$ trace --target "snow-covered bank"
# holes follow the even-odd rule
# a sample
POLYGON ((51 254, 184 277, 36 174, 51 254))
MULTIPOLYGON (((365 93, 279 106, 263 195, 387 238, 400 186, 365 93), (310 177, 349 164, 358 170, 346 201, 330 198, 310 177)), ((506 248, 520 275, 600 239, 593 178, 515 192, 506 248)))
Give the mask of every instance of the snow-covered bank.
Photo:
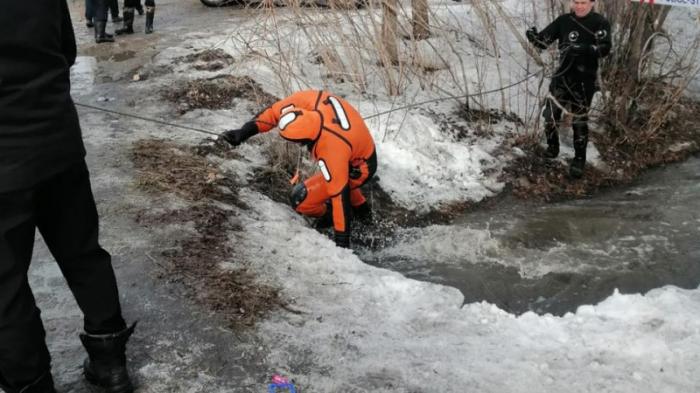
POLYGON ((351 253, 334 247, 331 241, 300 225, 300 221, 285 208, 259 197, 250 196, 256 211, 237 241, 261 245, 247 252, 246 258, 256 260, 259 273, 280 284, 300 314, 282 313, 260 324, 261 334, 270 339, 272 350, 267 359, 280 372, 293 376, 304 392, 455 392, 465 390, 483 392, 691 392, 699 387, 695 369, 700 363, 700 291, 666 287, 654 290, 644 296, 615 294, 601 304, 581 307, 576 313, 558 317, 529 313, 516 317, 486 303, 462 305, 462 295, 455 289, 406 279, 392 272, 367 266, 351 253))

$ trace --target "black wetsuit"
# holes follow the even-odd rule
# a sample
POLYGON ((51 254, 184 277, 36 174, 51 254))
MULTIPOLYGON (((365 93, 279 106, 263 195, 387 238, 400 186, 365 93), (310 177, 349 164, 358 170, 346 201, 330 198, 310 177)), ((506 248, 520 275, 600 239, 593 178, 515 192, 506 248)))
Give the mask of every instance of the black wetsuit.
MULTIPOLYGON (((572 12, 559 17, 531 40, 532 44, 543 50, 557 40, 560 53, 560 64, 550 84, 550 93, 558 102, 576 115, 572 125, 574 132, 574 145, 577 157, 585 158, 585 150, 588 138, 587 115, 594 94, 597 90, 596 79, 599 64, 599 59, 608 55, 612 46, 609 22, 600 14, 591 12, 580 19, 572 12)), ((544 113, 548 143, 558 145, 558 136, 556 125, 563 111, 549 98, 545 105, 544 113)))

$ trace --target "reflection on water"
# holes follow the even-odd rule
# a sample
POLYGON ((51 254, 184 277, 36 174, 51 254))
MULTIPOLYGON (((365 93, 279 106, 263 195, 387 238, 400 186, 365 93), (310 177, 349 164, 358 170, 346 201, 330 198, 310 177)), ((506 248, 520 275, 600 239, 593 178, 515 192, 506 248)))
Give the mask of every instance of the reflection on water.
POLYGON ((368 263, 398 271, 410 277, 457 287, 465 295, 465 302, 488 301, 514 313, 532 311, 559 315, 576 309, 580 304, 594 304, 607 297, 617 288, 623 293, 643 293, 651 289, 669 284, 685 288, 696 288, 700 281, 700 159, 694 158, 687 162, 653 171, 639 181, 637 185, 599 195, 592 199, 565 203, 535 206, 516 201, 505 202, 495 208, 466 215, 450 226, 437 226, 407 229, 398 234, 395 243, 381 251, 360 255, 368 263))

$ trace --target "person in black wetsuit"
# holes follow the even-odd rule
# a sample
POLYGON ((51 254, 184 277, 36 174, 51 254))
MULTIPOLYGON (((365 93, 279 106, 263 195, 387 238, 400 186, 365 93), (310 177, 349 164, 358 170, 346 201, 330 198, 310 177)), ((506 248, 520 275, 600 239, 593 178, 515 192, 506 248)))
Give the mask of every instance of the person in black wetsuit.
POLYGON ((612 47, 610 24, 603 16, 593 11, 595 0, 572 0, 571 5, 572 11, 559 17, 539 33, 535 26, 526 30, 526 36, 530 43, 539 49, 544 49, 557 40, 560 53, 560 64, 550 84, 550 96, 546 99, 543 115, 545 122, 545 132, 548 146, 544 157, 555 158, 559 153, 559 139, 557 125, 563 112, 562 107, 574 114, 572 125, 574 136, 574 144, 575 156, 570 165, 570 177, 579 178, 583 176, 588 138, 587 116, 593 96, 597 89, 596 81, 599 59, 608 55, 612 47))

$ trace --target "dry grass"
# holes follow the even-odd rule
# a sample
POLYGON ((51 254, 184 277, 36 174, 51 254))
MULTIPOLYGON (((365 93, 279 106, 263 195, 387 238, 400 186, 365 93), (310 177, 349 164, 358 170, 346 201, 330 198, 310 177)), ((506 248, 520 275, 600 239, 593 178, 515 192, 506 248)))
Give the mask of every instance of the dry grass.
POLYGON ((543 158, 544 150, 539 143, 539 138, 532 135, 524 135, 514 139, 513 143, 527 154, 523 157, 520 157, 511 162, 509 166, 505 169, 501 180, 506 182, 514 195, 520 198, 548 201, 555 201, 566 199, 586 197, 591 195, 601 188, 623 183, 622 179, 613 178, 587 164, 583 179, 574 180, 569 178, 567 166, 556 160, 550 160, 543 158))
POLYGON ((232 64, 234 60, 232 56, 228 54, 220 48, 215 48, 213 49, 207 49, 200 52, 189 55, 183 58, 182 61, 194 63, 193 67, 198 70, 211 71, 216 71, 224 68, 232 64))
POLYGON ((196 148, 178 145, 172 142, 158 139, 149 139, 136 142, 132 149, 132 159, 138 172, 137 181, 137 186, 149 192, 172 193, 188 200, 197 202, 210 199, 217 199, 236 203, 235 194, 225 194, 221 191, 224 187, 235 191, 235 184, 228 178, 214 165, 203 156, 196 154, 196 148))
MULTIPOLYGON (((525 199, 556 200, 591 196, 601 188, 630 183, 640 175, 645 169, 683 160, 692 154, 700 151, 700 131, 697 126, 700 104, 683 98, 674 109, 672 114, 662 128, 664 132, 641 133, 634 139, 616 137, 609 134, 592 134, 591 139, 598 149, 609 170, 605 173, 587 164, 585 175, 581 180, 571 180, 568 176, 568 167, 557 161, 553 161, 542 158, 544 151, 537 135, 528 134, 515 137, 511 143, 526 152, 526 156, 516 159, 505 171, 503 180, 510 184, 514 194, 525 199)), ((571 132, 569 129, 560 132, 571 132)))
POLYGON ((179 113, 183 114, 194 109, 225 109, 233 106, 233 99, 244 99, 250 101, 254 107, 254 113, 276 102, 278 98, 266 93, 258 83, 248 77, 224 76, 218 76, 214 78, 189 81, 182 85, 163 93, 164 98, 176 104, 179 113))
POLYGON ((143 140, 136 143, 132 150, 132 158, 137 171, 137 187, 154 194, 175 194, 187 201, 190 206, 184 209, 153 214, 150 210, 142 210, 136 220, 142 225, 149 227, 171 224, 182 225, 194 224, 194 232, 183 231, 185 237, 164 239, 160 245, 165 251, 160 252, 167 262, 162 267, 161 277, 184 284, 188 296, 220 314, 235 328, 252 325, 270 311, 286 304, 279 296, 279 290, 263 283, 240 262, 234 260, 235 250, 229 245, 228 234, 239 230, 230 211, 219 207, 214 201, 243 206, 237 197, 237 186, 235 182, 212 165, 205 155, 216 154, 224 147, 208 144, 198 147, 181 146, 164 140, 143 140), (220 269, 219 263, 235 261, 235 269, 220 269))

